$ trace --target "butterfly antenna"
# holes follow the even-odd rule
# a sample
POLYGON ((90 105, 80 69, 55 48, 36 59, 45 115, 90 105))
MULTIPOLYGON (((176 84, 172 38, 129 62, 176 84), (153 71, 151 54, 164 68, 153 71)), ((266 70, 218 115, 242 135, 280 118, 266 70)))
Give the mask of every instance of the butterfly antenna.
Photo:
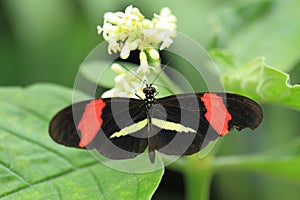
POLYGON ((142 82, 144 81, 139 77, 138 78, 137 74, 132 71, 124 65, 119 63, 118 64, 120 65, 133 75, 135 77, 142 82))
POLYGON ((151 87, 156 80, 157 80, 160 75, 168 65, 164 65, 163 67, 154 79, 150 85, 151 87))

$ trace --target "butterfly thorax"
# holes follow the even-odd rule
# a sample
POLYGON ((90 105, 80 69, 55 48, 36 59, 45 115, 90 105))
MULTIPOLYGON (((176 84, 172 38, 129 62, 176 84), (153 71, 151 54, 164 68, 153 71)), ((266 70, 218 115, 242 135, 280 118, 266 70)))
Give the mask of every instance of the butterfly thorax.
POLYGON ((148 86, 143 89, 143 93, 145 94, 145 101, 144 99, 146 106, 147 110, 149 111, 153 104, 155 104, 156 98, 155 100, 156 93, 157 95, 156 88, 151 86, 148 86))

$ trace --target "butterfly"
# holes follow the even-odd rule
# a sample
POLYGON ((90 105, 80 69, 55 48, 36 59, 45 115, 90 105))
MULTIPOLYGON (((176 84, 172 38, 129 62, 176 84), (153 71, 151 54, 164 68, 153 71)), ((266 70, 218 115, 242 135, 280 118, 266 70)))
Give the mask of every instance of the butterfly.
POLYGON ((191 155, 200 151, 210 143, 218 138, 227 135, 234 127, 239 131, 245 128, 256 129, 260 124, 263 117, 263 112, 259 104, 247 97, 236 94, 229 93, 207 92, 177 94, 161 98, 156 98, 157 92, 156 88, 151 84, 146 84, 143 90, 145 97, 140 99, 119 97, 109 98, 100 98, 76 103, 65 108, 57 113, 50 122, 49 131, 51 138, 56 142, 66 146, 85 149, 95 149, 102 155, 108 158, 116 160, 133 158, 144 152, 148 148, 149 159, 151 163, 155 163, 155 150, 164 154, 181 156, 186 155, 191 155))

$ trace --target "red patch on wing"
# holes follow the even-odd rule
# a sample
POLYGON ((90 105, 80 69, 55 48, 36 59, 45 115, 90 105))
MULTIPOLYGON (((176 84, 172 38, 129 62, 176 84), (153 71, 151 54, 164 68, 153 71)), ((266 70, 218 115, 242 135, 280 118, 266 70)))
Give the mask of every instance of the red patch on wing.
POLYGON ((231 114, 228 111, 224 104, 222 97, 218 96, 219 95, 209 93, 205 93, 201 98, 201 100, 204 104, 206 108, 207 112, 206 111, 205 117, 210 124, 220 136, 224 136, 225 135, 229 132, 228 127, 228 123, 232 118, 231 114))
POLYGON ((78 125, 78 129, 80 130, 81 134, 81 139, 78 145, 80 147, 84 147, 90 143, 94 138, 99 130, 103 122, 102 115, 102 111, 106 104, 102 99, 96 99, 98 100, 93 100, 85 106, 85 110, 80 121, 78 125))

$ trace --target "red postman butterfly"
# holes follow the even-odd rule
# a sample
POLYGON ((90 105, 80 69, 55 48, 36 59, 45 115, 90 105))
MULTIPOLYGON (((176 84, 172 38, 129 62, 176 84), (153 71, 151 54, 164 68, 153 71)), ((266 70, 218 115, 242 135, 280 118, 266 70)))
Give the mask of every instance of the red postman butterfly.
POLYGON ((234 128, 241 130, 245 128, 256 129, 262 121, 263 115, 261 107, 254 101, 244 96, 228 93, 213 93, 209 92, 199 93, 190 93, 173 95, 161 98, 156 98, 157 91, 155 87, 147 84, 143 91, 145 95, 145 99, 126 98, 121 97, 109 98, 102 98, 76 103, 67 107, 56 114, 51 121, 49 128, 50 135, 55 142, 71 147, 91 149, 95 149, 102 155, 111 159, 126 159, 133 158, 144 152, 148 148, 149 157, 152 164, 155 159, 155 151, 170 155, 190 155, 200 151, 210 142, 215 140, 221 136, 225 135, 234 128))

